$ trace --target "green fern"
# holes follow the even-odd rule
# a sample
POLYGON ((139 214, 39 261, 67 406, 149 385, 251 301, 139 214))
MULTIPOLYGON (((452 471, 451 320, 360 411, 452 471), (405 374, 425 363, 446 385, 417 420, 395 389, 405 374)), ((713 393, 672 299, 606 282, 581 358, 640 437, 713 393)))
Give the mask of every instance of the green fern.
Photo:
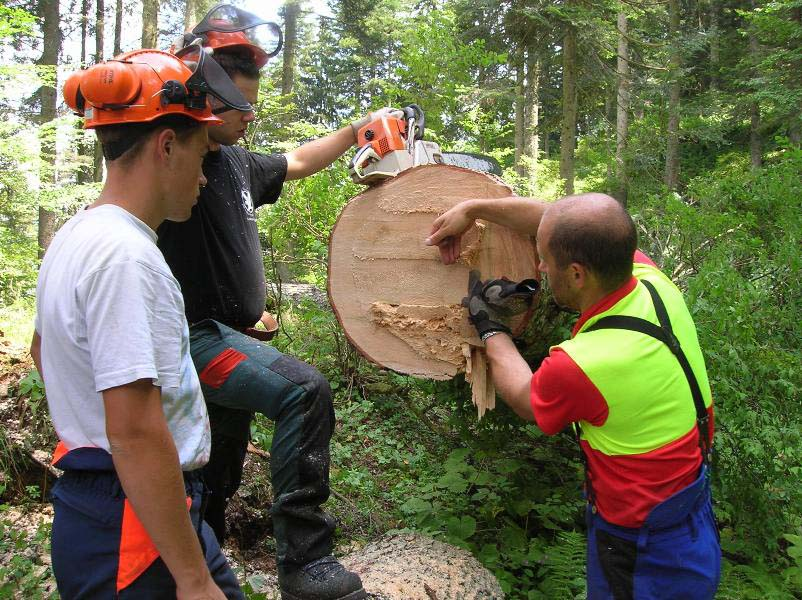
POLYGON ((539 573, 542 580, 539 588, 545 598, 551 598, 578 599, 586 597, 585 576, 586 548, 586 539, 584 535, 575 531, 559 532, 555 544, 546 549, 544 561, 539 573))
POLYGON ((736 565, 724 560, 722 566, 722 577, 716 597, 719 600, 786 600, 800 597, 791 591, 777 574, 770 572, 768 567, 756 563, 751 565, 736 565))

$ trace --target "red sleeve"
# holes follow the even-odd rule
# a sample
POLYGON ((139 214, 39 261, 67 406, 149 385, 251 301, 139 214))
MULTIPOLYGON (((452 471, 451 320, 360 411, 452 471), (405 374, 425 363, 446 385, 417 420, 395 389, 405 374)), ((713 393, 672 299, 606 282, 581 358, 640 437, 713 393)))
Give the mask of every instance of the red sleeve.
POLYGON ((584 420, 595 426, 602 426, 608 417, 608 405, 597 388, 571 358, 568 354, 559 349, 554 349, 532 376, 530 388, 530 400, 536 423, 541 430, 548 435, 554 435, 574 421, 584 420))
POLYGON ((646 255, 640 250, 636 250, 634 255, 633 260, 636 263, 649 265, 657 268, 657 265, 646 255))

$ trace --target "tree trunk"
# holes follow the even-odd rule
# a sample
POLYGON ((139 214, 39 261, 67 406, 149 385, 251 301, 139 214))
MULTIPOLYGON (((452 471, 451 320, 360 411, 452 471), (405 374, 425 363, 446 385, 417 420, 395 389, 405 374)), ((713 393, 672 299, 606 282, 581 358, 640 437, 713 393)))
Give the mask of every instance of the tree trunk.
POLYGON ((718 4, 718 0, 711 0, 710 5, 710 48, 709 52, 710 68, 710 89, 715 90, 719 89, 720 69, 720 32, 719 28, 720 18, 720 10, 718 4))
MULTIPOLYGON (((101 63, 104 59, 105 31, 105 0, 96 0, 95 43, 95 63, 101 63)), ((95 139, 93 151, 93 179, 96 183, 102 181, 103 175, 103 161, 102 150, 99 142, 95 139)))
POLYGON ((184 32, 190 31, 197 23, 199 19, 198 10, 198 0, 186 0, 184 19, 184 32))
POLYGON ((89 16, 89 0, 82 0, 81 25, 81 39, 80 68, 86 68, 87 46, 88 22, 89 16))
POLYGON ((669 20, 669 40, 672 45, 669 74, 670 79, 669 88, 668 122, 667 131, 666 156, 664 179, 665 185, 671 190, 675 190, 678 182, 679 160, 679 115, 680 93, 680 74, 681 60, 679 38, 680 19, 679 6, 679 0, 668 0, 669 20))
POLYGON ((574 194, 574 157, 577 115, 577 105, 576 82, 577 75, 576 62, 576 30, 573 24, 567 23, 563 43, 563 58, 562 91, 563 115, 561 133, 560 175, 565 180, 565 194, 574 194))
POLYGON ((292 93, 295 79, 296 45, 297 43, 297 26, 298 18, 301 8, 301 0, 287 0, 284 7, 285 32, 283 50, 282 89, 282 95, 288 95, 292 93))
POLYGON ((158 30, 159 0, 143 0, 142 7, 142 29, 141 44, 142 48, 157 48, 159 28, 158 30))
MULTIPOLYGON (((40 172, 41 187, 40 196, 55 185, 56 141, 55 131, 45 125, 55 119, 57 108, 57 67, 62 41, 59 19, 59 0, 39 0, 38 13, 42 20, 43 42, 42 57, 37 61, 40 66, 52 68, 52 80, 43 84, 39 91, 40 99, 40 153, 42 161, 40 172)), ((41 200, 38 211, 38 234, 39 258, 43 256, 54 236, 56 227, 56 215, 53 210, 41 204, 41 200)))
MULTIPOLYGON (((541 80, 543 84, 543 93, 539 96, 544 99, 544 110, 547 110, 548 86, 550 85, 551 79, 551 72, 552 64, 551 60, 545 60, 542 66, 542 73, 541 80)), ((550 158, 551 144, 550 135, 551 131, 546 123, 544 118, 543 123, 543 128, 541 132, 541 136, 543 153, 543 157, 546 159, 550 158)))
POLYGON ((116 0, 115 11, 114 43, 113 56, 117 56, 122 52, 121 47, 121 34, 122 26, 123 4, 123 0, 116 0))
MULTIPOLYGON (((78 132, 79 140, 77 146, 78 157, 82 159, 76 175, 76 180, 79 185, 93 181, 91 167, 83 162, 83 158, 87 160, 91 153, 94 142, 87 141, 84 132, 82 122, 78 127, 78 132)), ((80 67, 84 69, 87 65, 87 49, 88 25, 90 8, 90 4, 89 0, 82 0, 81 9, 81 36, 80 67)))
MULTIPOLYGON (((789 142, 797 147, 802 146, 802 117, 798 110, 792 110, 789 117, 788 128, 789 142)), ((798 28, 802 28, 802 7, 797 6, 791 9, 791 20, 795 22, 798 28)), ((797 60, 794 65, 796 76, 797 85, 802 86, 802 65, 802 61, 797 60)), ((793 47, 798 50, 800 46, 800 37, 797 36, 793 47)))
POLYGON ((101 63, 104 59, 105 27, 105 0, 96 0, 95 41, 95 63, 101 63))
POLYGON ((514 150, 514 168, 517 175, 523 177, 525 174, 525 168, 523 163, 525 132, 525 118, 524 113, 525 109, 524 86, 524 68, 523 51, 517 53, 515 69, 516 77, 514 104, 515 113, 514 150))
POLYGON ((529 150, 531 161, 529 172, 529 188, 531 192, 535 189, 537 176, 536 167, 539 160, 540 149, 539 138, 540 104, 539 86, 540 82, 540 63, 539 56, 534 52, 530 51, 527 56, 527 72, 526 105, 528 110, 526 112, 527 120, 525 129, 528 137, 526 144, 529 150))
POLYGON ((627 207, 628 184, 625 157, 628 139, 628 126, 630 95, 629 55, 627 33, 627 15, 621 10, 617 19, 619 35, 618 46, 617 69, 616 133, 616 146, 615 159, 617 188, 616 197, 623 206, 627 207))
MULTIPOLYGON (((760 106, 754 98, 750 104, 750 161, 752 169, 759 169, 762 165, 762 142, 760 132, 761 117, 760 106)), ((759 43, 753 27, 751 27, 749 33, 749 56, 752 67, 753 75, 758 75, 757 71, 757 67, 760 57, 760 52, 759 43)), ((753 11, 756 6, 756 2, 753 0, 751 4, 753 11)))

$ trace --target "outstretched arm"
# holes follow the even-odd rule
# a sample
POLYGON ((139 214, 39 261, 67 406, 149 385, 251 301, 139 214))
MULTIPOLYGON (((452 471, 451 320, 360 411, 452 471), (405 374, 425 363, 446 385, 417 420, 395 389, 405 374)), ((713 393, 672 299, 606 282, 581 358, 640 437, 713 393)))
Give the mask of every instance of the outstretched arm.
POLYGON ((355 143, 355 138, 350 124, 325 137, 311 141, 285 154, 287 161, 287 180, 295 180, 303 178, 318 172, 331 164, 355 143))
POLYGON ((517 415, 527 421, 534 421, 534 415, 530 400, 530 384, 532 377, 532 371, 519 353, 510 337, 502 332, 486 339, 486 354, 493 383, 504 401, 517 415))
POLYGON ((294 180, 303 178, 318 172, 331 164, 357 142, 356 136, 359 128, 375 119, 392 113, 396 109, 382 108, 322 138, 311 141, 285 154, 287 161, 287 171, 286 180, 294 180))
POLYGON ((461 251, 461 238, 474 224, 477 218, 502 225, 524 234, 535 236, 543 213, 549 204, 531 198, 517 197, 473 199, 464 201, 450 209, 435 220, 429 235, 424 242, 428 245, 438 245, 444 264, 451 264, 457 261, 461 251))

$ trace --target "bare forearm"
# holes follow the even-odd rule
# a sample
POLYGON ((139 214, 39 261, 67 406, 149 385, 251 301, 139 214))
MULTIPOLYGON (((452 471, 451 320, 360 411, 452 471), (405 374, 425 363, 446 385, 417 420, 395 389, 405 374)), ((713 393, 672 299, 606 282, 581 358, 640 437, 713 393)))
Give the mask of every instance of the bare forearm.
POLYGON ((34 332, 31 344, 30 351, 32 357, 36 368, 42 381, 44 381, 44 376, 42 368, 41 359, 41 339, 40 335, 36 332, 34 332))
POLYGON ((521 233, 535 236, 544 211, 548 207, 547 203, 530 198, 512 196, 504 198, 474 199, 465 201, 466 211, 471 218, 485 220, 505 226, 521 233))
POLYGON ((329 135, 319 139, 311 141, 285 154, 288 164, 286 180, 292 180, 299 179, 314 174, 330 165, 355 143, 353 128, 349 125, 329 135))
POLYGON ((502 333, 488 338, 486 342, 486 350, 491 376, 496 389, 508 406, 522 418, 528 421, 534 421, 530 400, 530 384, 532 376, 531 370, 518 351, 510 337, 502 333))
MULTIPOLYGON (((128 385, 103 392, 107 416, 107 434, 110 441, 113 461, 124 491, 137 516, 150 536, 180 590, 199 589, 209 584, 210 576, 197 536, 189 517, 184 484, 176 449, 163 415, 155 414, 153 392, 143 405, 142 398, 134 395, 125 396, 118 393, 128 385), (130 413, 141 407, 136 416, 130 413)), ((159 411, 161 411, 159 388, 151 387, 159 401, 159 411)))

